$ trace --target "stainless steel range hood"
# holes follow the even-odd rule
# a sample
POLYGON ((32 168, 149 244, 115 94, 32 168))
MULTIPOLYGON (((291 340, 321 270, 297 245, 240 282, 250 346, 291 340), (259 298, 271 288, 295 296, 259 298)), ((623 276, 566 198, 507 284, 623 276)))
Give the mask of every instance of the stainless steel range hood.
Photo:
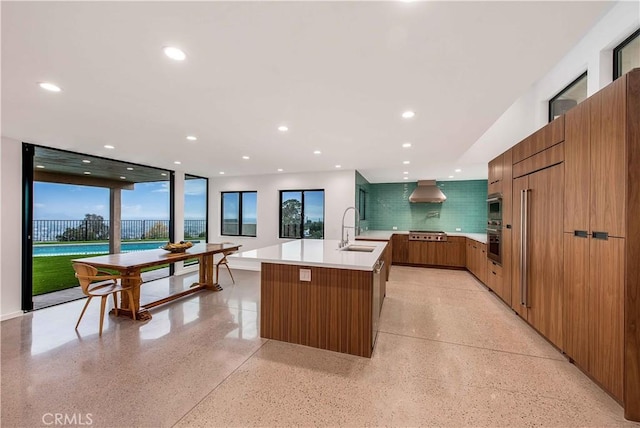
POLYGON ((416 188, 409 197, 409 201, 412 203, 441 203, 445 201, 446 197, 442 191, 437 187, 435 180, 418 180, 416 188))

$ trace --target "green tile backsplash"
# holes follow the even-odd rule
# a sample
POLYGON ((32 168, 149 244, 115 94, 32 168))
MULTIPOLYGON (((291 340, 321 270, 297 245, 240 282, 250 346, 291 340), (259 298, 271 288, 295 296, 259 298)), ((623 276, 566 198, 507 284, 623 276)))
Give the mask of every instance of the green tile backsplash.
POLYGON ((368 228, 374 230, 392 230, 394 226, 399 230, 442 230, 448 232, 455 232, 458 227, 462 232, 475 233, 484 233, 487 219, 487 180, 471 180, 467 181, 438 181, 437 184, 448 199, 443 204, 433 203, 410 203, 408 199, 418 183, 390 183, 368 184, 367 219, 368 228))

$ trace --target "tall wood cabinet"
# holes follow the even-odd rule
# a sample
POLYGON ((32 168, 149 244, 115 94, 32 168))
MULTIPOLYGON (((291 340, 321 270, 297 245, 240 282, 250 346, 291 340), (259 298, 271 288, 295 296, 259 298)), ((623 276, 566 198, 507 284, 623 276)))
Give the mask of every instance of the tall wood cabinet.
POLYGON ((566 113, 565 168, 564 258, 565 302, 563 318, 566 341, 565 352, 579 366, 587 372, 618 400, 624 401, 624 284, 626 188, 626 144, 625 137, 627 81, 626 75, 566 113))
POLYGON ((563 199, 564 165, 560 163, 513 180, 513 195, 519 199, 513 203, 513 237, 512 292, 511 304, 513 309, 556 346, 562 349, 563 345, 562 313, 563 303, 563 199))

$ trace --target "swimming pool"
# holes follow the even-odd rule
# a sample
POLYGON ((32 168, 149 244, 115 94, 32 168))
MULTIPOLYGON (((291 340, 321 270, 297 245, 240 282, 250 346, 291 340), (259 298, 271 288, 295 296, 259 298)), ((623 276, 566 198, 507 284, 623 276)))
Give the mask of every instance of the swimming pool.
MULTIPOLYGON (((33 245, 33 257, 48 256, 69 255, 92 254, 102 254, 110 252, 108 243, 84 243, 80 244, 57 244, 33 245)), ((121 252, 131 252, 156 249, 168 242, 166 241, 147 241, 143 242, 123 242, 121 245, 121 252)), ((194 244, 200 242, 193 240, 194 244)))

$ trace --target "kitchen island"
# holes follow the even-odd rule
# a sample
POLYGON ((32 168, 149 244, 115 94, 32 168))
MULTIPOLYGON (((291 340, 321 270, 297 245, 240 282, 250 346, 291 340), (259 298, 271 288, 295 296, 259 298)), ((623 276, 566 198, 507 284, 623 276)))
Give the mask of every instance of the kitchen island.
POLYGON ((386 279, 384 258, 387 242, 359 241, 340 250, 338 240, 296 240, 281 244, 235 254, 233 259, 261 261, 261 290, 260 333, 261 337, 366 357, 371 357, 377 333, 377 326, 384 293, 381 289, 381 282, 386 279))

